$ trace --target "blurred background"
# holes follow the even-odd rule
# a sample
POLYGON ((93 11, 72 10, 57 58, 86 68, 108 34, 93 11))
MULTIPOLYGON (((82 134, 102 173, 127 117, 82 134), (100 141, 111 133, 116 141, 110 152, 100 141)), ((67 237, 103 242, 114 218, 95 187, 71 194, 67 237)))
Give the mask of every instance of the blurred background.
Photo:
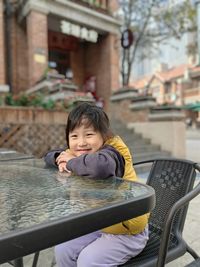
POLYGON ((199 32, 200 18, 199 14, 200 6, 199 1, 181 0, 150 0, 146 1, 134 0, 61 0, 0 0, 0 147, 15 150, 41 158, 47 150, 57 147, 61 147, 65 144, 64 129, 68 113, 79 101, 90 101, 103 108, 108 112, 114 132, 123 136, 130 148, 136 161, 158 156, 172 156, 193 159, 199 161, 199 156, 193 155, 187 150, 191 148, 193 153, 199 147, 200 111, 200 36, 199 32))

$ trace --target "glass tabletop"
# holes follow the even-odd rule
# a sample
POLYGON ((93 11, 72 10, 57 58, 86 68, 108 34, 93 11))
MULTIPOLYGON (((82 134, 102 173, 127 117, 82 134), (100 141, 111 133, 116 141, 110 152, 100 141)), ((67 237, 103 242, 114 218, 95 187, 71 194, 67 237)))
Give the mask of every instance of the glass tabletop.
POLYGON ((0 148, 0 161, 4 161, 11 160, 19 159, 34 158, 34 156, 21 153, 14 150, 9 149, 5 148, 0 148))
POLYGON ((137 183, 132 183, 118 178, 100 179, 91 179, 80 177, 69 176, 63 173, 59 173, 57 169, 50 169, 46 168, 43 160, 31 159, 16 160, 0 162, 0 234, 4 234, 13 231, 28 228, 46 222, 94 209, 99 208, 142 196, 148 193, 148 188, 141 184, 137 183))

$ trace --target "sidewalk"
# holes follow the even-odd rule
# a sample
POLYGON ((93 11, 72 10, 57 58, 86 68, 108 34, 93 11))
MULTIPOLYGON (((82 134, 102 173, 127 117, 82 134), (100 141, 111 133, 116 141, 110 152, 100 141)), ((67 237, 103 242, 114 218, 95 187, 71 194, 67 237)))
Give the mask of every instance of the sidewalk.
MULTIPOLYGON (((200 255, 200 244, 199 240, 200 238, 200 218, 199 213, 200 199, 200 195, 193 199, 190 203, 184 229, 183 236, 190 246, 200 255)), ((188 129, 186 133, 186 158, 194 161, 200 163, 200 129, 188 129)), ((183 267, 187 264, 193 260, 193 258, 189 255, 191 254, 186 253, 185 255, 174 261, 166 265, 166 267, 183 267)), ((200 182, 200 177, 198 177, 196 183, 200 182)))
POLYGON ((188 129, 186 132, 186 158, 194 161, 200 163, 200 129, 188 129))
MULTIPOLYGON (((200 218, 199 213, 200 199, 200 195, 193 199, 190 203, 188 211, 183 234, 184 239, 186 240, 189 246, 191 246, 200 256, 200 241, 199 243, 200 235, 200 218)), ((185 255, 174 261, 170 263, 166 264, 166 267, 183 267, 187 264, 191 262, 193 260, 193 256, 192 258, 189 253, 186 253, 185 255)), ((196 182, 199 182, 199 178, 198 181, 196 182)))

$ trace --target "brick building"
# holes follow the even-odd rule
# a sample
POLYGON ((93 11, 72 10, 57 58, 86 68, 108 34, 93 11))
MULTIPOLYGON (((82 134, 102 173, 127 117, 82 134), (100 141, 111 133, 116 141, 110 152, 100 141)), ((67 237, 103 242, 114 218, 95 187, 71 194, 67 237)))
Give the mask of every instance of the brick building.
POLYGON ((0 87, 3 88, 5 84, 9 85, 13 93, 17 93, 26 90, 38 82, 44 75, 51 63, 60 74, 73 74, 73 81, 82 91, 88 79, 94 78, 95 82, 95 88, 97 96, 103 97, 107 105, 111 90, 119 89, 119 35, 120 21, 114 15, 118 8, 117 1, 99 0, 76 0, 72 1, 66 0, 5 0, 0 0, 0 87))
POLYGON ((186 64, 183 64, 176 67, 155 72, 154 74, 132 82, 130 86, 138 89, 140 94, 151 94, 156 100, 157 104, 172 104, 177 106, 181 106, 187 104, 198 102, 200 99, 200 66, 194 66, 186 64))

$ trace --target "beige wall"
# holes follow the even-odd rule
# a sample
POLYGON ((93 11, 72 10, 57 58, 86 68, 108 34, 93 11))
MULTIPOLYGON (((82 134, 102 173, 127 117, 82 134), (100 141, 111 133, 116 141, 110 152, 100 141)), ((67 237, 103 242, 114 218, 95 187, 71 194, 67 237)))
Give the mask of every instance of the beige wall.
POLYGON ((146 138, 150 138, 153 144, 157 144, 161 146, 162 149, 168 151, 172 153, 172 156, 180 158, 185 158, 186 143, 185 145, 186 134, 185 123, 182 121, 163 121, 159 122, 158 121, 154 122, 147 122, 129 123, 128 128, 133 128, 135 132, 140 133, 146 138))

